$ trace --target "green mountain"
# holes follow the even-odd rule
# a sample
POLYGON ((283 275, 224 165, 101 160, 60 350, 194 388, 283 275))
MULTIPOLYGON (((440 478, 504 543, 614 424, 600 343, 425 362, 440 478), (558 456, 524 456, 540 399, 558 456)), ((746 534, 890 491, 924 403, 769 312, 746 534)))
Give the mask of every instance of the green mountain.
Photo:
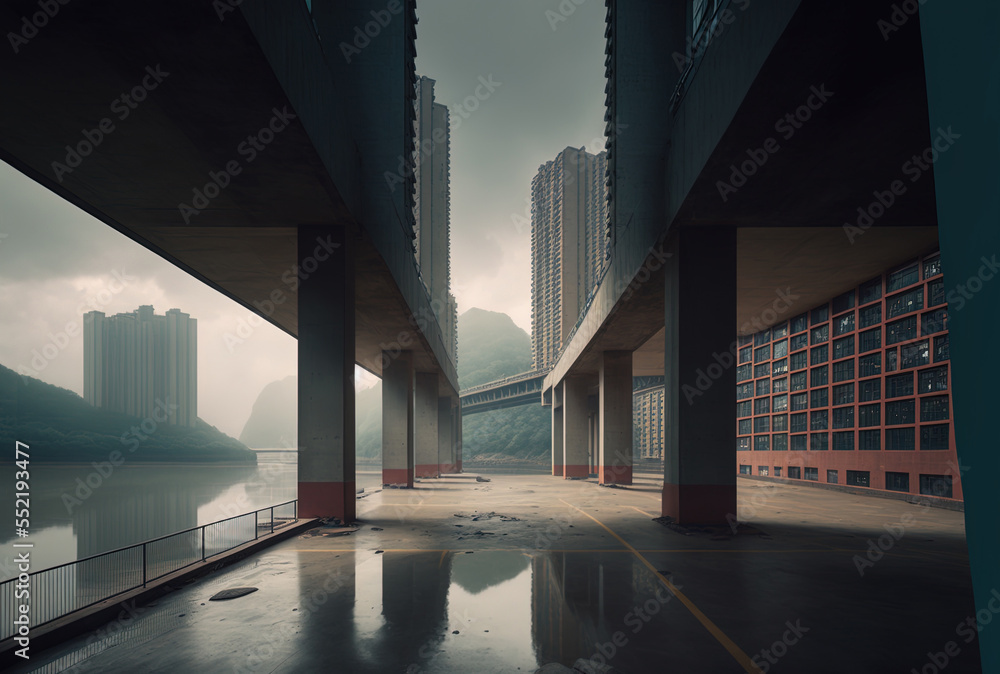
MULTIPOLYGON (((530 371, 532 362, 529 336, 505 314, 472 308, 459 317, 459 381, 462 389, 530 371)), ((469 415, 463 419, 463 454, 465 463, 494 462, 509 460, 548 462, 550 458, 551 428, 551 411, 537 404, 469 415)))
MULTIPOLYGON (((4 446, 13 447, 16 441, 29 445, 30 462, 108 462, 111 452, 120 452, 125 461, 159 462, 227 462, 256 463, 256 455, 243 444, 200 419, 194 428, 168 424, 152 418, 143 419, 94 408, 75 393, 30 377, 23 377, 0 364, 0 441, 4 446)), ((12 451, 3 461, 14 460, 12 451)), ((161 415, 170 415, 165 407, 161 415)))

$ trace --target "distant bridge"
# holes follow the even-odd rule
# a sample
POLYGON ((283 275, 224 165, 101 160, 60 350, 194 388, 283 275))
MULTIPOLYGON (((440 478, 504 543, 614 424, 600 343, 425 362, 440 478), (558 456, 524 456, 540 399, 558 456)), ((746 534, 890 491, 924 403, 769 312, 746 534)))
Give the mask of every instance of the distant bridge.
POLYGON ((531 404, 542 404, 542 384, 549 371, 534 371, 520 374, 460 391, 460 400, 462 415, 466 415, 531 404))

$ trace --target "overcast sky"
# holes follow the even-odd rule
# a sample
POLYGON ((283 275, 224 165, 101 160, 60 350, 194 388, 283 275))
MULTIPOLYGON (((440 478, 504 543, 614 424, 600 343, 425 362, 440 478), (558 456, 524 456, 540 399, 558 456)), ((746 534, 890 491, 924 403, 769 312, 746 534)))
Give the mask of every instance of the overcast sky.
MULTIPOLYGON (((461 313, 473 307, 504 312, 530 334, 530 181, 539 166, 568 146, 602 150, 604 103, 604 2, 598 0, 535 0, 419 0, 417 73, 436 79, 436 99, 452 109, 452 280, 461 313), (481 77, 495 89, 484 101, 472 101, 481 77)), ((296 372, 296 340, 267 324, 257 328, 251 338, 229 350, 223 338, 248 311, 0 162, 0 364, 82 394, 82 334, 63 340, 68 323, 82 329, 82 313, 94 307, 110 315, 152 303, 158 315, 175 306, 198 319, 199 416, 232 436, 238 436, 262 387, 296 372)))

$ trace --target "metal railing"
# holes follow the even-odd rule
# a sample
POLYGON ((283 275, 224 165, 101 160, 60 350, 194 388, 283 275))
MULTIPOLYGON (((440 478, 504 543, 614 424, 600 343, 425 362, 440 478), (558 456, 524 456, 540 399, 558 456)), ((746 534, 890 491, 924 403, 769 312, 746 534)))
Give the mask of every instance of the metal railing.
MULTIPOLYGON (((232 517, 28 574, 29 609, 30 627, 36 627, 135 589, 187 567, 209 559, 297 521, 297 499, 232 517)), ((0 641, 15 635, 14 619, 23 600, 14 593, 25 589, 17 577, 0 583, 0 641)))

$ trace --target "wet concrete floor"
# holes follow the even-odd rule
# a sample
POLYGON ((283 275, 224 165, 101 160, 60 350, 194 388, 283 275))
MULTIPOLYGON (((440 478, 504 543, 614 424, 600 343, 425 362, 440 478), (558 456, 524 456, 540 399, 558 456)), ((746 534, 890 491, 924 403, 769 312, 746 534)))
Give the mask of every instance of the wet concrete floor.
POLYGON ((659 484, 653 476, 638 476, 637 485, 626 489, 599 488, 593 481, 568 481, 546 476, 498 475, 483 483, 467 476, 422 481, 415 490, 385 490, 358 501, 359 530, 346 536, 315 528, 124 615, 121 621, 35 656, 21 671, 60 672, 529 672, 554 661, 570 666, 579 659, 611 663, 622 674, 641 672, 920 672, 953 641, 947 672, 980 672, 972 600, 962 514, 893 500, 844 494, 810 487, 740 480, 741 528, 682 532, 650 520, 659 514, 659 484), (217 591, 246 585, 260 590, 230 601, 207 601, 217 591))

